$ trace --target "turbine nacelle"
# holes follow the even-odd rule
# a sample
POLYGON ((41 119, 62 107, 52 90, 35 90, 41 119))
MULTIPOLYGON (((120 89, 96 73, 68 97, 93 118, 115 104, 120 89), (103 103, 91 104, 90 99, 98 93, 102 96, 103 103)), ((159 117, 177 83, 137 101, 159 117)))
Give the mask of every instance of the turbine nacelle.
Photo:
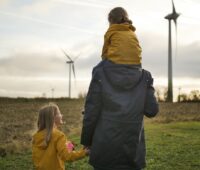
POLYGON ((175 25, 177 25, 176 19, 177 21, 177 19, 180 15, 180 13, 177 13, 175 8, 173 0, 172 1, 172 13, 171 13, 166 16, 165 15, 165 19, 172 20, 174 21, 175 25))
POLYGON ((75 63, 72 61, 66 61, 66 63, 70 64, 71 63, 75 63))
POLYGON ((172 20, 176 20, 180 15, 180 13, 170 13, 172 14, 168 14, 166 17, 165 15, 165 19, 172 20))

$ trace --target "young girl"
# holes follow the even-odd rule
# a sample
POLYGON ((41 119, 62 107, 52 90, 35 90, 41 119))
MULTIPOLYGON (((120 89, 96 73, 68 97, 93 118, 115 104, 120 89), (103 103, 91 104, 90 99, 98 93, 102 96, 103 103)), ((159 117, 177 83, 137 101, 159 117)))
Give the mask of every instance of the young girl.
POLYGON ((142 51, 135 33, 136 28, 132 25, 132 21, 128 18, 128 15, 125 9, 121 7, 117 7, 113 9, 112 9, 108 15, 108 20, 110 25, 104 37, 104 44, 102 52, 102 59, 106 59, 111 61, 117 64, 133 64, 140 65, 141 63, 141 51, 142 51))
POLYGON ((78 151, 72 151, 68 149, 67 145, 68 141, 64 133, 57 129, 63 122, 62 119, 62 115, 57 105, 52 103, 50 104, 45 106, 41 108, 39 112, 38 123, 38 131, 34 134, 32 144, 32 156, 34 165, 37 170, 64 170, 65 168, 64 161, 73 161, 83 157, 88 153, 88 149, 82 149, 78 151))

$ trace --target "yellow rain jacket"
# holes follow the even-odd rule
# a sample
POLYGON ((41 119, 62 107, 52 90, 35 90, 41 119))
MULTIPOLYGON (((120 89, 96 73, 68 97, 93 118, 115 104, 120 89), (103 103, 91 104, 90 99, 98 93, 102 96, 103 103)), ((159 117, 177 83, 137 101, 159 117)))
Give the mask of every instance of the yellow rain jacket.
POLYGON ((68 152, 66 145, 67 140, 66 137, 63 132, 59 131, 58 129, 54 128, 52 134, 48 147, 44 148, 44 142, 46 131, 47 130, 38 131, 40 132, 35 133, 33 137, 32 148, 32 157, 34 165, 36 169, 37 170, 64 170, 65 168, 64 161, 72 161, 76 160, 85 156, 86 154, 85 150, 76 151, 68 152))
POLYGON ((102 59, 107 59, 113 61, 114 63, 121 64, 141 64, 141 54, 142 50, 139 44, 139 42, 136 36, 135 32, 136 28, 131 25, 127 23, 122 23, 124 24, 112 24, 107 31, 104 37, 104 44, 102 52, 102 59))

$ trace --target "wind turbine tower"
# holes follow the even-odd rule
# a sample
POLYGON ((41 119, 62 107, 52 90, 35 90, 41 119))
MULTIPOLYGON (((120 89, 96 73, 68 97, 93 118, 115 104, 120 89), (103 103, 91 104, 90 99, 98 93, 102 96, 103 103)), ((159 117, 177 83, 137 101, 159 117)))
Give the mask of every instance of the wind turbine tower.
POLYGON ((176 30, 176 34, 177 32, 177 18, 178 18, 180 14, 176 12, 173 0, 172 1, 172 13, 171 13, 164 17, 169 21, 169 29, 168 46, 168 88, 167 101, 169 102, 173 102, 173 87, 172 70, 172 49, 171 32, 171 20, 173 20, 175 24, 176 30))
POLYGON ((55 89, 53 88, 51 89, 52 93, 52 98, 54 98, 54 93, 55 89))
POLYGON ((75 74, 75 68, 74 64, 75 60, 79 57, 77 56, 73 61, 71 58, 64 50, 62 50, 64 54, 68 59, 69 60, 65 62, 68 64, 69 64, 69 87, 68 91, 69 89, 68 95, 69 93, 69 98, 71 98, 71 69, 72 69, 74 77, 75 78, 76 77, 75 74))

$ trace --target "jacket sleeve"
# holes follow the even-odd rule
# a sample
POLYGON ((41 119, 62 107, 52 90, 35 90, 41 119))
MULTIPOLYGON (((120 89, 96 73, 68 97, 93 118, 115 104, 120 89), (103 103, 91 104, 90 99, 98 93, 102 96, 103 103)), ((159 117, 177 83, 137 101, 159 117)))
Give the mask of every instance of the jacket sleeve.
POLYGON ((57 152, 60 158, 64 161, 74 161, 78 159, 82 158, 86 155, 86 151, 83 149, 82 149, 78 151, 71 151, 71 152, 67 150, 66 144, 67 140, 65 135, 63 134, 57 139, 56 146, 57 152))
POLYGON ((93 74, 89 89, 86 99, 85 106, 85 111, 83 119, 83 124, 81 138, 81 144, 85 146, 91 146, 94 132, 101 110, 102 103, 101 94, 101 81, 98 77, 98 73, 94 70, 93 69, 93 74))
POLYGON ((107 32, 104 36, 104 43, 102 51, 102 56, 101 54, 102 59, 106 59, 107 57, 107 53, 109 42, 108 34, 107 32))
POLYGON ((156 115, 159 111, 159 108, 158 103, 154 94, 155 92, 155 90, 153 86, 153 79, 150 73, 151 72, 147 72, 147 87, 146 98, 144 110, 144 115, 150 118, 156 116, 156 115))

